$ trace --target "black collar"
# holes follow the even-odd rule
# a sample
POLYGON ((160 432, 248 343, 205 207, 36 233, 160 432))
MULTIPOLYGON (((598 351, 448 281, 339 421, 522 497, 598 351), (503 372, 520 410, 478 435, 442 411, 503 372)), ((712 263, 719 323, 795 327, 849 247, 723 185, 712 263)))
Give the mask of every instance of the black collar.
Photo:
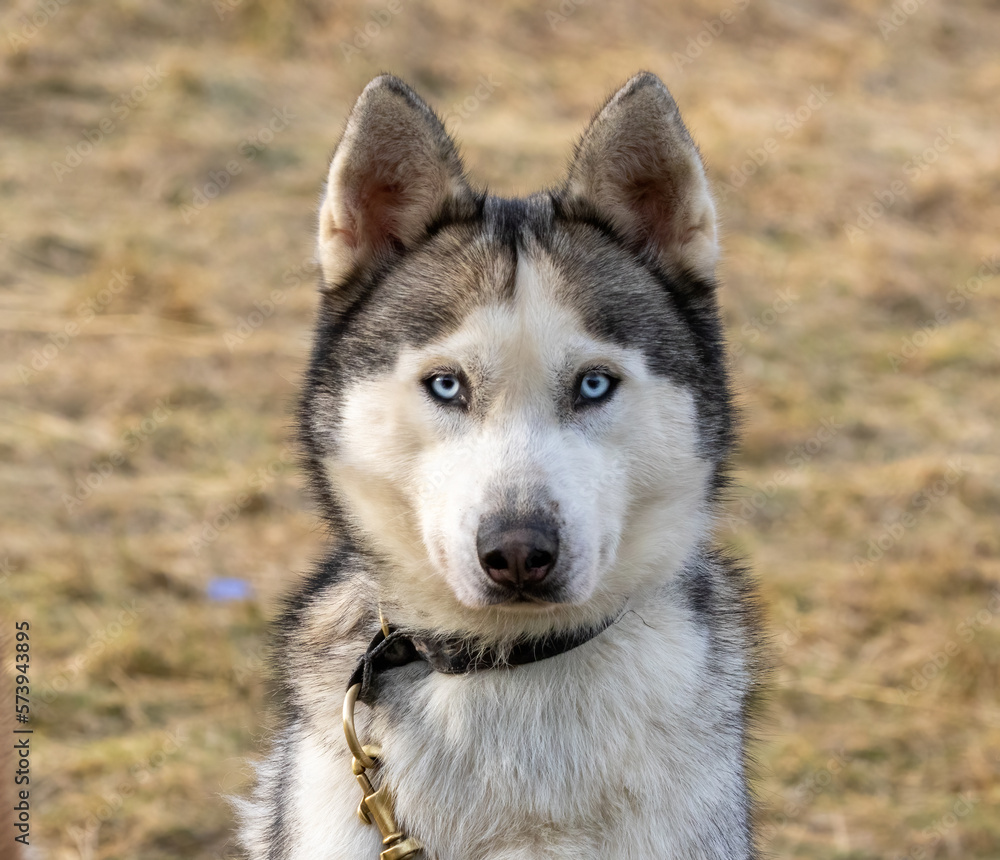
POLYGON ((374 702, 373 683, 377 675, 389 670, 420 661, 428 663, 433 670, 445 674, 464 674, 487 669, 508 668, 532 663, 565 653, 589 641, 601 633, 618 619, 614 617, 600 622, 597 626, 579 629, 535 639, 521 639, 504 649, 483 645, 474 640, 457 637, 447 638, 390 629, 387 636, 381 629, 371 642, 347 684, 349 689, 356 684, 362 684, 358 699, 370 705, 374 702))

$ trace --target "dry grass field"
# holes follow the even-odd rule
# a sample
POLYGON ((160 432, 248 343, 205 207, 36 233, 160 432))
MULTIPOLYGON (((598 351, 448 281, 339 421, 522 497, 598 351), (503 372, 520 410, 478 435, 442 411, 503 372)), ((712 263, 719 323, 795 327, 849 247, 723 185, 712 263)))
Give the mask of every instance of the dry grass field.
POLYGON ((768 856, 849 860, 1000 857, 1000 105, 1000 9, 995 2, 706 0, 681 4, 576 2, 461 4, 452 0, 378 0, 362 5, 266 0, 10 0, 0 12, 0 292, 2 351, 0 611, 6 635, 22 619, 31 622, 32 846, 50 860, 153 860, 234 857, 227 794, 245 791, 267 727, 269 700, 262 646, 277 597, 307 569, 325 541, 289 449, 291 416, 314 313, 313 225, 321 180, 350 104, 371 75, 390 69, 412 83, 447 116, 474 177, 505 194, 559 181, 575 139, 601 98, 640 67, 658 72, 672 89, 708 163, 725 225, 724 302, 746 423, 735 492, 718 539, 747 555, 759 577, 777 664, 756 744, 762 844, 768 856), (251 588, 245 599, 215 600, 209 586, 220 578, 242 578, 251 588))

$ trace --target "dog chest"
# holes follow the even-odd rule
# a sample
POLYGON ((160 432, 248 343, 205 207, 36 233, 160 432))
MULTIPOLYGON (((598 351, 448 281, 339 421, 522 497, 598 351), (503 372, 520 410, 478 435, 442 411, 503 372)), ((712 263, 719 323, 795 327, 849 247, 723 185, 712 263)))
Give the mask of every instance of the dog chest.
POLYGON ((730 686, 718 683, 710 667, 708 639, 683 613, 664 612, 655 625, 630 615, 596 641, 541 663, 462 676, 431 674, 415 683, 406 678, 388 686, 369 730, 382 746, 385 764, 380 778, 392 785, 400 822, 445 860, 471 857, 632 857, 644 849, 680 857, 741 857, 739 846, 720 841, 718 854, 704 852, 720 819, 734 824, 727 831, 740 833, 739 819, 745 815, 738 713, 741 698, 730 686))

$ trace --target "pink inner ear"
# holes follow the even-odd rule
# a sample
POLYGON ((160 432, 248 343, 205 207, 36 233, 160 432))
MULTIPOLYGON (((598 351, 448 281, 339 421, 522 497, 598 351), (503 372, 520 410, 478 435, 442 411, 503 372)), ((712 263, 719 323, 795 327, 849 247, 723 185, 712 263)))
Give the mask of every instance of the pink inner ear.
POLYGON ((679 204, 668 182, 649 179, 632 181, 625 190, 626 204, 632 213, 642 243, 651 242, 658 247, 666 247, 684 241, 682 220, 681 215, 677 210, 679 204))
POLYGON ((360 187, 351 197, 348 207, 350 225, 345 231, 348 244, 352 249, 365 248, 371 251, 375 251, 386 245, 402 239, 400 235, 400 215, 407 203, 406 195, 399 184, 371 182, 360 187))

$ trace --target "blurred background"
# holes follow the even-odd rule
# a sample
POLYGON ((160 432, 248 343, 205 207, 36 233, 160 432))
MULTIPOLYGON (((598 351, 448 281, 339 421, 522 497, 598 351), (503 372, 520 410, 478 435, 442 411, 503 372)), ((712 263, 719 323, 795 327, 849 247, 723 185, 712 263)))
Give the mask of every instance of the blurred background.
POLYGON ((672 4, 557 0, 470 5, 447 0, 379 0, 355 5, 263 0, 12 0, 0 12, 0 285, 2 364, 0 606, 8 639, 15 621, 31 622, 32 841, 37 857, 65 860, 235 857, 227 795, 245 793, 271 717, 263 644, 277 601, 320 553, 324 538, 292 458, 290 424, 315 306, 314 213, 329 157, 356 94, 380 70, 402 75, 437 108, 461 143, 471 175, 504 195, 560 181, 575 139, 601 100, 640 67, 659 73, 673 92, 708 165, 724 225, 723 300, 746 431, 720 540, 748 556, 759 577, 777 665, 755 743, 762 846, 771 857, 850 858, 1000 858, 1000 445, 1000 314, 1000 9, 995 2, 710 0, 672 4))

